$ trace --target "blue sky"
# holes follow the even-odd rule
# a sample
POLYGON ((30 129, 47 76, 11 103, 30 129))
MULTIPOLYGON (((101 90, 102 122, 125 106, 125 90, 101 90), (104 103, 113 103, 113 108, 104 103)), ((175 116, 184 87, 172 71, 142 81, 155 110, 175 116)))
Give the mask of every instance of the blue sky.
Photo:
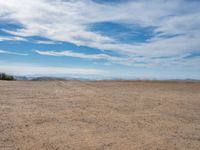
POLYGON ((166 0, 157 0, 153 1, 145 0, 51 0, 19 0, 16 4, 16 0, 8 0, 6 1, 0 1, 0 72, 4 72, 17 75, 40 76, 80 77, 95 79, 110 79, 114 78, 133 79, 184 79, 189 78, 196 79, 200 79, 200 1, 196 0, 178 0, 174 1, 166 0))

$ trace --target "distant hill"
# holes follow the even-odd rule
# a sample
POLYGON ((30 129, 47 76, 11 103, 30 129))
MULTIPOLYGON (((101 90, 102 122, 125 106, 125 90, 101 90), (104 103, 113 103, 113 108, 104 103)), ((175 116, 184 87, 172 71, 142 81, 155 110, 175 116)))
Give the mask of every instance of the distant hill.
POLYGON ((31 81, 59 81, 72 80, 70 79, 60 78, 56 77, 35 77, 37 78, 32 78, 31 81))
POLYGON ((29 80, 31 79, 25 76, 14 76, 15 79, 19 81, 28 80, 29 80))

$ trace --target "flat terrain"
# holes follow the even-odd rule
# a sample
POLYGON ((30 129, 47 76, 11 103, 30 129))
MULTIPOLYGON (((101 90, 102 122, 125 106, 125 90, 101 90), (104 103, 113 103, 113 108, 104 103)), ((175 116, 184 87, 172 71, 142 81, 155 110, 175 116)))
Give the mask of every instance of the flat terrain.
POLYGON ((76 81, 13 81, 9 82, 5 81, 0 81, 0 150, 176 150, 200 150, 200 83, 168 82, 160 82, 112 81, 86 82, 76 81))

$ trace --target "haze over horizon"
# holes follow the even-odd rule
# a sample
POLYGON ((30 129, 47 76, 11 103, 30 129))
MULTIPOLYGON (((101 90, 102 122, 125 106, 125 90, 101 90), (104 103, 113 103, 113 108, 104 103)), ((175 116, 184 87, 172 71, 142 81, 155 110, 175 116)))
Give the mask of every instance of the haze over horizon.
POLYGON ((49 0, 36 0, 32 1, 28 0, 0 0, 0 72, 4 72, 21 76, 46 76, 69 77, 85 77, 93 79, 107 79, 113 78, 132 79, 136 78, 153 79, 200 79, 200 1, 196 0, 178 0, 174 1, 166 0, 157 0, 153 1, 143 0, 49 0))

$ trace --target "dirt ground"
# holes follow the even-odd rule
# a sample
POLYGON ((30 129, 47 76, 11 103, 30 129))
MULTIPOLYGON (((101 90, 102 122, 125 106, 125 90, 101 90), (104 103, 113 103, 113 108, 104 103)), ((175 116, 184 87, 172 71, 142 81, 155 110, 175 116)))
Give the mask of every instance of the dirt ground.
POLYGON ((0 81, 0 150, 200 150, 200 83, 167 82, 111 81, 85 82, 87 81, 43 81, 0 81))

